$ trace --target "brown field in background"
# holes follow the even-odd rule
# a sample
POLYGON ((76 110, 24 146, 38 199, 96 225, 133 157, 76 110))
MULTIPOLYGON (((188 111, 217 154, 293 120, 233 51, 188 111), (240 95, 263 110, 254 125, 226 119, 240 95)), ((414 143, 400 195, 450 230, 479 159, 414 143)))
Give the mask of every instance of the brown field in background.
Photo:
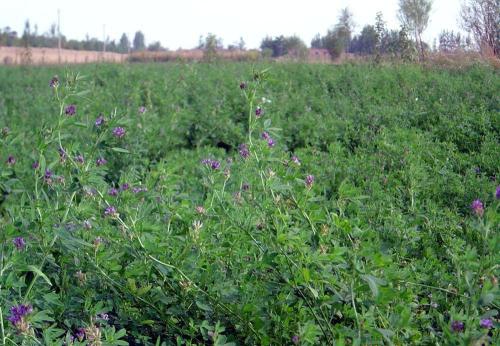
POLYGON ((76 64, 98 62, 110 62, 119 63, 127 61, 128 55, 110 52, 84 51, 61 49, 60 57, 58 48, 28 48, 28 49, 20 47, 0 47, 0 64, 7 65, 25 65, 32 64, 36 65, 57 64, 76 64))
MULTIPOLYGON (((44 48, 0 47, 0 65, 41 65, 74 64, 107 62, 112 63, 137 62, 166 62, 173 61, 184 62, 201 61, 205 58, 203 49, 181 49, 174 51, 168 51, 154 52, 148 51, 134 52, 130 54, 123 54, 111 52, 85 51, 61 49, 60 57, 58 48, 44 48)), ((245 61, 272 60, 285 62, 290 61, 299 61, 311 63, 318 63, 341 64, 346 62, 357 63, 373 62, 373 56, 358 56, 351 54, 344 54, 340 57, 332 61, 330 55, 326 49, 309 49, 308 54, 300 59, 292 55, 275 58, 263 58, 261 52, 257 50, 220 50, 216 52, 217 59, 232 61, 245 61)), ((500 68, 500 59, 493 57, 484 57, 475 52, 438 53, 429 53, 424 64, 426 65, 456 68, 462 68, 478 63, 486 63, 497 69, 500 68)), ((401 63, 401 61, 387 56, 382 59, 387 63, 401 63)))

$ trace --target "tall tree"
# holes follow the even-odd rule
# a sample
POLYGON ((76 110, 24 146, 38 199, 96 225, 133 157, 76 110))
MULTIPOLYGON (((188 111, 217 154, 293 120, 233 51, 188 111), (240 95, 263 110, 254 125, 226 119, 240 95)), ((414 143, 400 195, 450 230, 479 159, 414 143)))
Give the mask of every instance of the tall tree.
POLYGON ((383 50, 383 44, 387 35, 386 23, 384 21, 382 12, 378 11, 376 15, 375 28, 376 35, 375 52, 375 60, 378 64, 380 62, 383 50))
POLYGON ((354 25, 353 16, 349 9, 347 8, 342 9, 339 16, 338 21, 335 28, 337 39, 342 40, 343 42, 344 50, 347 51, 352 37, 352 33, 354 29, 354 25))
POLYGON ((422 60, 425 59, 424 45, 421 36, 427 27, 432 6, 432 0, 399 0, 399 9, 398 16, 403 26, 412 31, 422 60))
POLYGON ((487 55, 492 54, 496 56, 500 56, 500 0, 467 0, 462 4, 461 15, 462 26, 467 31, 472 34, 482 54, 487 55))
POLYGON ((30 40, 31 35, 31 31, 30 24, 29 20, 26 20, 24 29, 22 37, 22 40, 25 47, 28 47, 30 44, 31 38, 30 40))
POLYGON ((146 48, 144 35, 141 31, 137 31, 135 34, 133 41, 133 46, 134 50, 138 51, 143 50, 146 48))
POLYGON ((126 33, 123 33, 121 37, 119 42, 118 49, 121 53, 128 53, 130 48, 130 42, 126 33))

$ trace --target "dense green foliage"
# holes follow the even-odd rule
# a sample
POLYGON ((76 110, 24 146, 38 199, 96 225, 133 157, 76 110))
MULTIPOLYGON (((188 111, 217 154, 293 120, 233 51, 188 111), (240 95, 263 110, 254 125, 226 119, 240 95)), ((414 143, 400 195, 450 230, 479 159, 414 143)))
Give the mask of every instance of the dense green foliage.
POLYGON ((270 67, 227 63, 223 64, 108 65, 71 67, 79 75, 57 67, 0 69, 0 188, 0 308, 1 344, 90 345, 227 345, 462 344, 498 342, 499 200, 500 74, 491 68, 477 66, 464 71, 401 66, 275 64, 270 67))

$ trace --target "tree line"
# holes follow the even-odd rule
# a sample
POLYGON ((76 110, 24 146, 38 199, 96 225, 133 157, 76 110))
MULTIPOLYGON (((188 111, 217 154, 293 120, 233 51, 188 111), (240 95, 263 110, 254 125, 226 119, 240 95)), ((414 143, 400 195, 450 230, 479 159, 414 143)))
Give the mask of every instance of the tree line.
MULTIPOLYGON (((388 29, 381 12, 377 13, 372 24, 365 25, 358 34, 354 34, 354 22, 352 13, 346 8, 341 10, 338 16, 337 23, 324 34, 317 34, 310 43, 311 48, 327 50, 333 59, 344 53, 359 55, 373 55, 376 59, 388 55, 405 60, 419 59, 424 60, 428 52, 435 51, 447 53, 461 51, 478 50, 485 55, 500 56, 500 0, 464 0, 461 7, 460 18, 462 27, 468 35, 446 30, 442 31, 431 47, 421 39, 427 27, 432 7, 432 0, 399 0, 398 16, 401 26, 397 29, 388 29)), ((83 40, 67 39, 53 23, 48 32, 39 34, 36 24, 33 30, 27 20, 22 35, 8 27, 0 30, 0 46, 37 47, 57 48, 60 40, 62 48, 78 50, 108 51, 122 53, 128 53, 132 51, 161 51, 168 50, 158 41, 146 45, 145 35, 140 31, 136 32, 132 41, 124 32, 118 41, 108 39, 102 40, 88 36, 83 40)), ((286 56, 298 58, 306 58, 310 49, 299 36, 280 36, 273 37, 267 36, 262 41, 260 47, 264 57, 276 57, 286 56)), ((212 33, 205 37, 201 36, 197 48, 206 50, 211 54, 224 47, 222 40, 212 33)), ((230 50, 245 50, 245 42, 241 37, 240 41, 226 46, 230 50)))

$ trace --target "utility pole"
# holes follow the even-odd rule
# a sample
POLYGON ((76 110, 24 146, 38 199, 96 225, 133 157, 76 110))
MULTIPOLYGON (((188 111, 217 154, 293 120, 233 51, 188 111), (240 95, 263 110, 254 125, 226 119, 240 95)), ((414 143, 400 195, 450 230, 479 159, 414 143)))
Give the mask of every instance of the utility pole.
POLYGON ((103 25, 103 53, 107 52, 106 51, 106 27, 104 23, 103 25))
POLYGON ((61 61, 61 39, 60 22, 60 10, 59 8, 57 12, 58 14, 58 62, 60 65, 61 61))

